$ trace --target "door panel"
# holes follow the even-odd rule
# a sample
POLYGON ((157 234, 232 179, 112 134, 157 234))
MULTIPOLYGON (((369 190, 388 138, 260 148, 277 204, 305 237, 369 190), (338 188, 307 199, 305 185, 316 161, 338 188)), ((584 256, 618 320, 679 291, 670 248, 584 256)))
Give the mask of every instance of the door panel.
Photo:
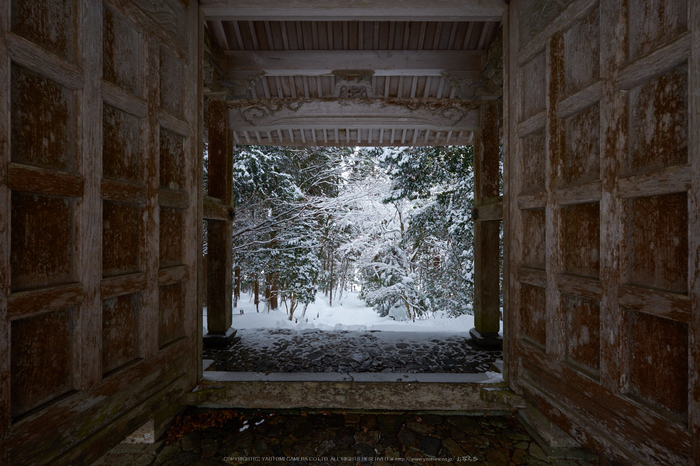
POLYGON ((508 131, 509 271, 510 383, 534 405, 578 440, 625 463, 662 464, 699 464, 700 402, 698 383, 700 334, 698 287, 698 129, 699 9, 696 2, 681 0, 511 0, 508 21, 508 131))
POLYGON ((196 240, 199 93, 198 87, 198 5, 177 0, 49 1, 12 0, 4 3, 0 12, 0 83, 0 143, 2 150, 0 197, 0 284, 0 350, 2 438, 1 464, 88 464, 115 442, 176 401, 181 394, 195 386, 197 375, 197 245, 196 240))

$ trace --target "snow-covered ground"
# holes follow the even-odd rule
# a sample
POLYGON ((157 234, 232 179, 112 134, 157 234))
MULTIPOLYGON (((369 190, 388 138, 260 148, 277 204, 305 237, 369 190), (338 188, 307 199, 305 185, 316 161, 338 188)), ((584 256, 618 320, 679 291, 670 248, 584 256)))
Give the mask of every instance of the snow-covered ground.
MULTIPOLYGON (((474 327, 474 319, 472 315, 465 315, 455 318, 437 316, 414 321, 395 321, 388 317, 381 317, 361 300, 358 292, 350 292, 339 301, 334 300, 333 305, 329 306, 327 297, 320 293, 316 296, 316 301, 308 306, 305 315, 302 315, 303 308, 296 310, 294 321, 289 321, 283 303, 278 310, 267 312, 264 303, 260 303, 260 313, 256 312, 252 297, 248 294, 243 294, 233 315, 233 327, 238 329, 273 328, 336 330, 374 330, 408 332, 426 332, 457 333, 464 334, 474 327)), ((204 326, 206 331, 206 308, 205 310, 204 326)))

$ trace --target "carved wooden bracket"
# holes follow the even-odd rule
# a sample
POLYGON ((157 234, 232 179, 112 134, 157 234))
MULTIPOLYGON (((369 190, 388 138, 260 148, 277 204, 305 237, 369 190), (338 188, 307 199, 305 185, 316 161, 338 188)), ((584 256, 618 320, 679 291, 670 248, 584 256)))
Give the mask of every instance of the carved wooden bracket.
POLYGON ((332 97, 341 98, 364 98, 373 97, 374 95, 370 79, 374 72, 373 70, 334 70, 332 73, 337 79, 332 95, 332 97))

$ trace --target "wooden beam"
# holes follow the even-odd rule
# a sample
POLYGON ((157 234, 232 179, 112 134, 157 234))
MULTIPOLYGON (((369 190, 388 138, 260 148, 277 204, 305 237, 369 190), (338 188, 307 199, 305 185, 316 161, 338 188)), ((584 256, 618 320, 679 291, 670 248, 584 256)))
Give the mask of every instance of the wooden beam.
POLYGON ((240 79, 242 75, 253 75, 263 72, 268 76, 310 76, 329 75, 335 70, 373 70, 375 76, 440 76, 446 71, 457 73, 466 71, 477 72, 481 69, 481 51, 458 50, 301 50, 263 51, 226 51, 228 80, 240 79))
MULTIPOLYGON (((318 131, 319 136, 315 141, 307 137, 306 142, 297 138, 293 141, 289 138, 288 131, 281 132, 282 139, 275 137, 271 138, 267 137, 261 138, 260 145, 305 147, 334 146, 353 147, 360 146, 364 147, 393 146, 389 137, 383 138, 383 142, 379 142, 378 134, 385 132, 391 133, 391 129, 363 128, 356 130, 348 130, 351 132, 349 142, 346 133, 347 129, 343 127, 339 131, 339 136, 337 144, 334 137, 335 129, 324 130, 332 135, 327 141, 323 139, 323 129, 306 129, 312 133, 318 131), (371 141, 367 137, 363 137, 359 143, 357 139, 357 131, 362 131, 363 135, 371 132, 375 135, 371 141)), ((416 137, 416 142, 411 144, 415 146, 472 145, 471 132, 465 131, 458 131, 461 136, 452 138, 448 141, 443 137, 435 137, 440 134, 437 130, 424 131, 417 129, 406 129, 406 141, 412 141, 416 137), (427 132, 431 133, 428 139, 421 136, 427 132)), ((204 209, 205 219, 209 214, 213 220, 224 220, 228 215, 227 211, 215 210, 222 206, 214 205, 208 206, 205 202, 204 209)), ((245 138, 234 130, 234 138, 241 144, 245 144, 245 138)), ((266 134, 277 134, 277 132, 266 132, 266 134)))
POLYGON ((296 129, 330 129, 334 128, 353 129, 413 129, 437 131, 472 131, 478 127, 479 114, 478 103, 458 100, 414 99, 327 99, 241 100, 228 102, 230 128, 235 131, 266 131, 296 129))
POLYGON ((429 2, 407 2, 403 0, 367 0, 360 2, 349 2, 345 0, 300 0, 292 2, 285 2, 277 0, 200 0, 200 6, 206 20, 225 20, 310 21, 388 21, 501 21, 507 6, 507 0, 433 0, 429 2))

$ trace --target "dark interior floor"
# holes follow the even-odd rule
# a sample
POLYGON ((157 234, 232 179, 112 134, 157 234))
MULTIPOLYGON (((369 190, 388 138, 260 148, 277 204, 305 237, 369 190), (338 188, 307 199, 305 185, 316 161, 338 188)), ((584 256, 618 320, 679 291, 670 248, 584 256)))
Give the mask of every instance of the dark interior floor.
POLYGON ((497 416, 493 417, 405 413, 383 414, 363 413, 281 413, 223 410, 193 410, 178 418, 163 438, 150 445, 120 444, 97 462, 93 466, 162 465, 188 465, 209 466, 239 464, 260 465, 375 465, 438 465, 467 464, 494 465, 538 465, 583 466, 604 464, 589 452, 581 449, 554 452, 538 444, 515 416, 497 416))
POLYGON ((238 331, 233 343, 226 349, 205 349, 202 357, 215 361, 216 370, 236 372, 345 372, 410 373, 481 373, 492 370, 492 363, 502 358, 502 352, 498 350, 478 348, 467 335, 452 334, 378 331, 343 331, 271 329, 243 329, 238 331))

